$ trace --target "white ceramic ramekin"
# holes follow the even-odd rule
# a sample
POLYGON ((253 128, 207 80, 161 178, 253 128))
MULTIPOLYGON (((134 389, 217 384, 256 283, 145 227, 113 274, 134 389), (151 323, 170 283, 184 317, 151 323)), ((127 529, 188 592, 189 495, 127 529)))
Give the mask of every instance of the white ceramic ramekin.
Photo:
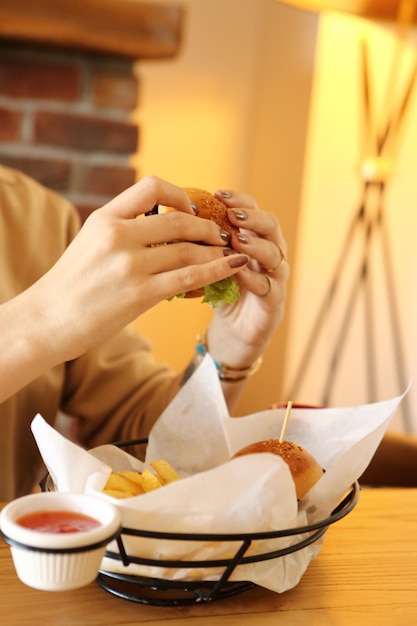
POLYGON ((27 585, 38 589, 56 591, 74 589, 87 585, 96 578, 107 544, 118 535, 121 525, 120 513, 114 505, 97 497, 81 494, 49 492, 32 494, 19 498, 6 505, 0 514, 0 528, 3 539, 9 544, 16 572, 21 581, 27 585), (30 513, 47 510, 74 511, 93 517, 101 523, 98 527, 86 531, 67 533, 57 533, 41 532, 23 527, 15 521, 21 517, 30 513))

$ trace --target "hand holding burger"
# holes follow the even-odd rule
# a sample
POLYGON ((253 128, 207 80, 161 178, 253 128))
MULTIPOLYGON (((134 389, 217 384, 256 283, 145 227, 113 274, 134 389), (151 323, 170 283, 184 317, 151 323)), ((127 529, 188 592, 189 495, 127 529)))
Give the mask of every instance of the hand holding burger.
MULTIPOLYGON (((205 295, 203 301, 210 302, 215 312, 205 335, 204 348, 224 370, 236 372, 240 375, 225 387, 229 408, 233 407, 243 389, 242 385, 236 384, 236 380, 243 380, 258 370, 264 352, 282 318, 289 268, 286 256, 286 244, 282 234, 279 222, 274 212, 260 209, 255 199, 249 195, 225 189, 219 189, 213 193, 194 187, 186 187, 181 190, 190 202, 199 225, 200 233, 204 228, 202 222, 210 220, 218 226, 223 244, 223 255, 247 256, 248 262, 237 272, 223 280, 176 294, 188 297, 205 295)), ((213 223, 207 230, 207 236, 193 237, 190 230, 172 242, 199 244, 203 247, 219 246, 210 234, 213 230, 213 223)), ((158 236, 154 246, 171 241, 158 236)), ((161 202, 162 206, 173 207, 176 211, 181 207, 161 202)), ((195 258, 204 258, 204 256, 193 252, 195 258)), ((222 377, 222 382, 228 383, 229 377, 222 377)), ((185 373, 188 378, 192 368, 185 373)), ((199 361, 195 360, 192 367, 199 361)))
POLYGON ((222 189, 213 194, 227 206, 227 216, 238 232, 232 232, 229 246, 234 252, 247 255, 249 260, 246 266, 232 277, 238 284, 240 292, 240 299, 230 306, 218 306, 206 336, 208 350, 215 360, 236 368, 251 368, 264 353, 272 337, 282 318, 286 293, 286 284, 289 274, 289 265, 285 257, 286 246, 277 217, 273 211, 261 209, 253 197, 234 191, 222 189))

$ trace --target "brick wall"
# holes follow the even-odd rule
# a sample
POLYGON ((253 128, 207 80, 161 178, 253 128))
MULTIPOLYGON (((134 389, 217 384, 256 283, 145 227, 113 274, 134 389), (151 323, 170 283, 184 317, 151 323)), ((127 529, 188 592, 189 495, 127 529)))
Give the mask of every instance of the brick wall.
POLYGON ((90 212, 133 183, 135 179, 135 171, 129 164, 129 157, 137 151, 139 135, 138 127, 130 120, 132 111, 137 107, 138 82, 133 70, 133 61, 80 53, 38 49, 2 42, 0 46, 0 163, 20 169, 39 181, 70 199, 78 208, 83 219, 90 212))

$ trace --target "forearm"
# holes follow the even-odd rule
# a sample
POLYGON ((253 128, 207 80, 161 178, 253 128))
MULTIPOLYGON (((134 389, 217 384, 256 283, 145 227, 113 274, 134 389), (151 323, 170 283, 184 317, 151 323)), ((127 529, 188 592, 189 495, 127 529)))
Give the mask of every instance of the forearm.
POLYGON ((0 403, 6 400, 46 371, 59 363, 58 335, 54 319, 52 314, 42 312, 42 308, 32 295, 32 290, 30 289, 10 300, 0 306, 0 366, 0 403))

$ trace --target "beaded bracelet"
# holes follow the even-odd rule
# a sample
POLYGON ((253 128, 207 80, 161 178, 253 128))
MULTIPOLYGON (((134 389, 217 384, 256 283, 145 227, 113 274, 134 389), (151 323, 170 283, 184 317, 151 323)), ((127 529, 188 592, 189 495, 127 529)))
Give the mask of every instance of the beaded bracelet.
MULTIPOLYGON (((221 381, 234 382, 242 381, 258 372, 262 364, 263 360, 262 355, 251 365, 249 367, 239 368, 232 367, 220 362, 214 360, 214 363, 218 372, 219 378, 221 381)), ((209 352, 206 339, 205 337, 197 336, 197 341, 196 348, 197 356, 200 360, 209 352)))

